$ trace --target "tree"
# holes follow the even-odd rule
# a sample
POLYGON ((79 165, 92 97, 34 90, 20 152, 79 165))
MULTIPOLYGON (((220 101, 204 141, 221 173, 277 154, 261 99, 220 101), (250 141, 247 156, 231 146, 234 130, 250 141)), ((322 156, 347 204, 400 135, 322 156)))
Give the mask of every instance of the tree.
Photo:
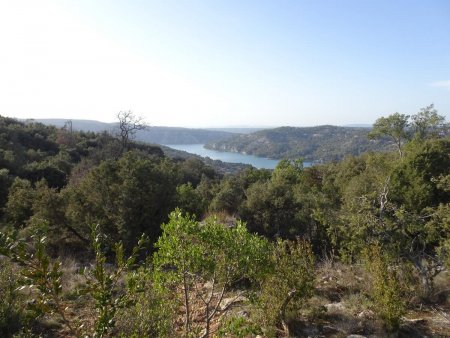
POLYGON ((210 205, 210 209, 216 211, 224 211, 230 214, 234 214, 238 209, 241 203, 244 198, 244 194, 243 185, 240 179, 236 177, 227 177, 222 180, 220 184, 219 189, 212 200, 210 205))
POLYGON ((31 182, 27 180, 16 177, 11 186, 9 190, 8 199, 6 206, 6 215, 7 219, 13 226, 17 227, 21 227, 25 225, 25 224, 33 214, 32 210, 33 200, 35 196, 33 188, 31 182))
POLYGON ((117 115, 119 122, 119 127, 118 135, 120 139, 121 143, 121 153, 128 148, 129 142, 134 138, 137 131, 146 129, 147 125, 142 117, 138 117, 131 111, 120 111, 117 115))
POLYGON ((440 131, 445 131, 446 124, 445 123, 445 117, 437 114, 437 110, 435 109, 433 104, 421 109, 419 113, 416 114, 411 117, 412 121, 412 127, 415 133, 416 137, 423 138, 429 136, 434 137, 438 136, 440 131))
POLYGON ((27 222, 30 227, 37 229, 45 230, 48 238, 48 247, 57 250, 65 250, 70 239, 76 238, 83 246, 89 243, 88 238, 77 231, 78 230, 70 225, 65 216, 66 204, 66 196, 54 188, 50 188, 45 180, 41 180, 35 184, 33 195, 32 208, 33 214, 27 222))
POLYGON ((383 136, 389 136, 394 142, 398 150, 400 157, 404 156, 403 155, 402 148, 404 143, 409 137, 408 131, 409 125, 409 115, 396 113, 386 117, 382 117, 376 120, 374 124, 373 128, 369 134, 369 138, 379 138, 383 136))
POLYGON ((198 191, 194 188, 190 182, 180 185, 176 189, 176 202, 178 207, 185 212, 201 217, 206 209, 206 204, 202 199, 202 197, 198 191))
POLYGON ((433 279, 443 268, 443 260, 446 254, 446 244, 449 237, 448 228, 448 219, 445 215, 450 198, 449 192, 445 190, 444 178, 449 175, 450 161, 450 143, 447 138, 427 140, 412 150, 409 146, 404 159, 390 162, 387 154, 384 160, 381 155, 371 155, 366 157, 363 170, 358 174, 352 174, 349 179, 342 182, 342 205, 331 229, 340 247, 340 252, 349 258, 354 258, 360 254, 364 248, 373 243, 379 243, 383 250, 393 256, 412 263, 422 283, 425 292, 429 295, 433 290, 433 279), (440 250, 442 259, 438 254, 440 250))
POLYGON ((245 193, 247 199, 242 205, 241 211, 243 219, 247 221, 251 230, 269 237, 294 238, 305 234, 304 222, 299 218, 298 211, 301 207, 296 198, 294 191, 294 187, 301 182, 303 171, 301 161, 294 161, 282 160, 276 167, 271 176, 270 180, 262 180, 251 184, 245 193))
POLYGON ((432 207, 436 206, 440 203, 447 203, 450 199, 449 193, 443 189, 439 188, 435 179, 442 175, 447 175, 450 170, 450 139, 442 138, 444 139, 432 139, 419 143, 413 142, 407 147, 407 151, 403 161, 396 166, 392 173, 391 185, 392 199, 400 205, 404 205, 407 210, 419 213, 426 207, 432 207))
POLYGON ((167 219, 167 215, 174 206, 176 195, 177 178, 175 165, 168 160, 157 160, 149 158, 141 153, 130 151, 117 161, 104 161, 98 166, 94 168, 75 186, 69 186, 66 190, 69 200, 66 212, 67 218, 76 228, 80 228, 80 233, 87 233, 86 225, 99 224, 102 230, 112 242, 122 240, 126 249, 130 249, 136 237, 143 233, 147 234, 150 238, 151 243, 155 242, 160 234, 160 224, 167 219))
POLYGON ((4 214, 4 208, 8 200, 8 192, 13 180, 10 174, 8 169, 4 168, 1 168, 0 171, 0 216, 1 218, 4 214))

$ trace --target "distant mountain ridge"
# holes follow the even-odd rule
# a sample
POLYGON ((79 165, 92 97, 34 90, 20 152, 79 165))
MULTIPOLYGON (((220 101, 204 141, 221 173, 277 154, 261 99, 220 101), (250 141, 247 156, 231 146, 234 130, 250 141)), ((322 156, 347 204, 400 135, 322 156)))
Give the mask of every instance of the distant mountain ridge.
POLYGON ((235 134, 247 134, 255 132, 260 130, 269 129, 267 128, 260 127, 262 128, 255 127, 224 127, 222 128, 216 127, 212 128, 203 128, 205 129, 215 131, 222 131, 229 132, 235 134))
POLYGON ((371 128, 351 127, 342 127, 327 125, 312 127, 283 127, 261 130, 250 134, 242 135, 238 135, 226 140, 208 143, 205 147, 213 150, 234 152, 278 159, 287 158, 297 158, 301 157, 308 161, 323 162, 335 160, 339 160, 348 155, 357 155, 369 151, 385 151, 391 148, 386 140, 368 140, 368 134, 371 128))
MULTIPOLYGON (((149 126, 146 130, 136 132, 136 140, 149 143, 162 144, 201 144, 229 139, 237 133, 235 132, 231 132, 232 128, 227 128, 227 131, 218 129, 201 129, 174 127, 149 126)), ((53 125, 57 127, 64 127, 68 121, 71 121, 73 130, 99 132, 105 131, 110 132, 114 132, 118 125, 118 123, 108 123, 92 120, 80 120, 74 119, 70 120, 66 119, 34 119, 28 121, 33 121, 42 123, 46 125, 53 125)))
POLYGON ((72 126, 74 130, 85 131, 99 132, 106 131, 111 131, 118 123, 110 123, 102 122, 94 120, 70 119, 28 119, 23 121, 25 122, 30 121, 37 122, 41 123, 45 125, 52 125, 61 128, 65 126, 68 121, 72 121, 72 126))
POLYGON ((342 127, 346 127, 361 128, 371 128, 374 126, 371 124, 364 124, 360 123, 362 124, 347 124, 342 126, 342 127))

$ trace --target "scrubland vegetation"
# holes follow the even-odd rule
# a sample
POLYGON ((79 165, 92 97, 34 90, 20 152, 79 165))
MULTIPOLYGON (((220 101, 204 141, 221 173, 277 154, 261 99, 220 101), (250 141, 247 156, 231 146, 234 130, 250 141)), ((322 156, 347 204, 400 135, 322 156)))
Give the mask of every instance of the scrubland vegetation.
POLYGON ((392 142, 393 152, 371 152, 304 169, 301 159, 283 159, 274 171, 248 168, 234 175, 222 175, 197 159, 173 160, 165 157, 159 148, 103 134, 87 133, 0 118, 0 336, 92 337, 275 337, 292 336, 346 337, 353 334, 376 337, 393 336, 413 337, 450 335, 450 143, 448 125, 431 105, 412 116, 394 114, 377 120, 369 136, 392 142))

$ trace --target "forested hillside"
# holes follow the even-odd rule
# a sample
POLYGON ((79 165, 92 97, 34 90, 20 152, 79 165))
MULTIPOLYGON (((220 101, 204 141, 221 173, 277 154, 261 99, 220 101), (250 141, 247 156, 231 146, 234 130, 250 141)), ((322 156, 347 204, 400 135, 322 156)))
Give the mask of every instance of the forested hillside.
MULTIPOLYGON (((350 335, 419 337, 450 335, 450 275, 450 139, 446 122, 431 106, 414 115, 394 114, 377 120, 369 136, 374 139, 382 138, 392 151, 372 152, 306 168, 299 159, 282 160, 274 171, 249 168, 225 176, 196 158, 174 160, 164 155, 160 148, 117 138, 105 133, 78 132, 0 117, 0 295, 0 336, 95 337, 302 337, 306 336, 345 337, 350 335)), ((341 135, 335 127, 324 127, 327 131, 341 135)))
MULTIPOLYGON (((199 144, 221 140, 225 140, 234 136, 237 132, 231 128, 226 131, 222 130, 207 129, 152 126, 148 126, 145 130, 141 130, 136 133, 136 140, 144 142, 158 144, 199 144)), ((108 132, 113 134, 117 131, 118 123, 107 123, 90 120, 85 120, 45 119, 39 119, 35 120, 30 120, 36 122, 54 126, 61 128, 65 126, 77 131, 94 132, 108 132)))
POLYGON ((208 143, 205 148, 223 151, 229 151, 277 159, 288 158, 297 158, 301 157, 308 161, 321 162, 343 159, 345 156, 354 155, 358 155, 368 151, 387 151, 389 148, 385 140, 369 140, 367 136, 370 132, 370 128, 343 127, 330 126, 319 126, 315 127, 283 127, 258 131, 250 134, 237 135, 229 139, 208 143))

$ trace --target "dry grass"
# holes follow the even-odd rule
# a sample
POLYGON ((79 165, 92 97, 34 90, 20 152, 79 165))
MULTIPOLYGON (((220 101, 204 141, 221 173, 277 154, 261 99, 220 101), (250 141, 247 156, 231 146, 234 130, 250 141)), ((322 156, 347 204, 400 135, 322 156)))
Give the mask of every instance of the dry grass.
MULTIPOLYGON (((370 287, 370 278, 361 266, 357 265, 353 266, 327 261, 318 264, 315 292, 314 296, 306 302, 302 310, 298 313, 291 313, 290 328, 294 336, 346 337, 351 334, 358 334, 368 337, 383 337, 388 336, 373 310, 372 303, 367 291, 370 287)), ((412 337, 435 336, 450 337, 450 276, 449 272, 442 272, 435 280, 435 292, 428 302, 421 302, 420 305, 410 303, 399 333, 399 337, 412 337)), ((74 322, 84 323, 87 331, 91 331, 95 315, 92 300, 76 292, 85 281, 84 277, 79 273, 81 266, 74 257, 65 257, 62 262, 62 270, 63 298, 68 307, 67 316, 74 322)), ((49 315, 42 319, 40 331, 44 336, 67 337, 71 335, 56 315, 49 315)), ((247 302, 236 303, 228 314, 219 313, 212 324, 212 331, 216 332, 225 321, 233 316, 243 316, 252 319, 252 305, 247 302)), ((203 329, 204 315, 204 304, 197 299, 193 300, 194 322, 199 328, 199 333, 203 329)), ((183 334, 183 323, 182 308, 180 308, 176 332, 177 336, 183 334)), ((236 294, 230 292, 224 298, 230 298, 236 294)), ((197 287, 207 289, 207 284, 197 287)))
POLYGON ((319 264, 317 268, 317 276, 316 289, 317 293, 327 298, 333 302, 337 302, 350 295, 368 291, 367 290, 369 277, 363 268, 358 265, 348 265, 341 263, 333 263, 330 261, 324 261, 319 264))
MULTIPOLYGON (((315 294, 306 304, 298 318, 290 323, 298 336, 346 337, 351 334, 358 334, 370 337, 383 337, 387 336, 382 324, 374 311, 372 302, 369 296, 370 284, 370 277, 361 265, 349 265, 325 261, 318 264, 315 294)), ((433 300, 435 308, 430 307, 424 308, 420 311, 411 307, 408 316, 403 321, 399 336, 404 337, 419 337, 429 335, 439 335, 443 336, 450 335, 450 312, 448 298, 448 289, 450 284, 449 275, 445 273, 438 276, 436 280, 436 295, 441 295, 433 300), (441 304, 437 309, 436 304, 441 304)), ((403 274, 405 283, 411 283, 412 278, 407 271, 403 274)))
POLYGON ((61 269, 63 273, 62 279, 63 293, 66 297, 67 296, 71 295, 76 292, 80 285, 82 285, 85 281, 85 277, 80 274, 81 265, 77 262, 75 258, 71 257, 65 257, 62 262, 61 269))
POLYGON ((437 275, 434 281, 435 285, 434 292, 432 296, 434 302, 450 311, 450 272, 446 270, 437 275))

